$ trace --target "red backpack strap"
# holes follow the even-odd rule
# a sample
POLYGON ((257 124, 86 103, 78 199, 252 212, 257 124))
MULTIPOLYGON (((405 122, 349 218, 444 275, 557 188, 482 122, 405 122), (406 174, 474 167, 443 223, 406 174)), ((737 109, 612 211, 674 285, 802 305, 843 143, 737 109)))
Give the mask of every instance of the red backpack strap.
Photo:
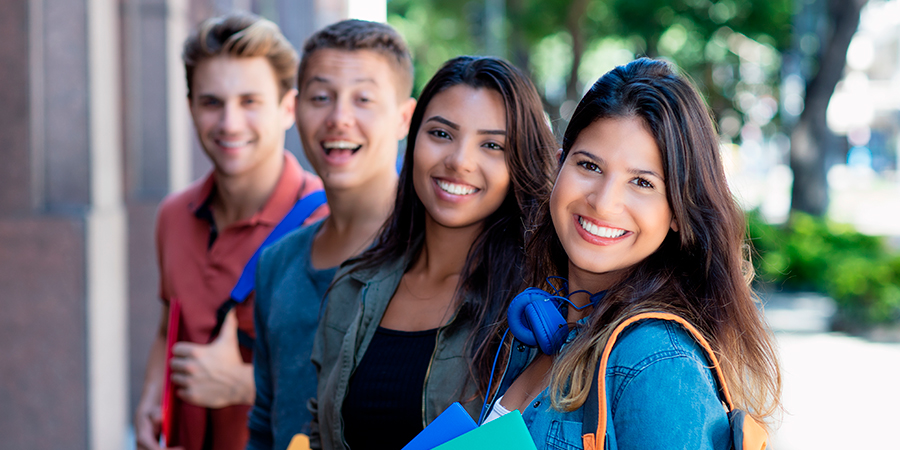
MULTIPOLYGON (((717 358, 707 341, 697 329, 686 320, 674 314, 661 312, 651 312, 638 314, 629 318, 616 327, 610 336, 602 354, 588 400, 585 404, 585 410, 582 440, 585 450, 598 450, 603 449, 606 432, 608 408, 606 403, 605 376, 609 357, 619 335, 629 326, 641 320, 654 319, 673 321, 678 323, 691 334, 697 343, 705 350, 719 381, 719 385, 729 412, 735 409, 717 358), (596 416, 596 430, 585 430, 596 416)), ((754 421, 750 420, 754 424, 761 430, 763 429, 754 421)))

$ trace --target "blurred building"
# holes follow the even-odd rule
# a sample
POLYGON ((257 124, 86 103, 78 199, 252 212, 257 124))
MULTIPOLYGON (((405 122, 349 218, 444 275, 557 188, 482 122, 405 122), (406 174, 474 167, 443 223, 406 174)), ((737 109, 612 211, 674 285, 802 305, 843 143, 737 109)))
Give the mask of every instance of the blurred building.
MULTIPOLYGON (((236 9, 249 10, 276 21, 296 47, 318 27, 350 16, 384 21, 385 1, 357 0, 29 0, 0 2, 0 139, 4 144, 0 166, 0 298, 5 311, 0 318, 0 406, 0 449, 123 449, 126 435, 143 377, 143 368, 159 315, 158 284, 153 234, 156 206, 163 196, 207 172, 209 166, 197 147, 188 113, 180 46, 192 26, 207 17, 236 9)), ((299 142, 294 131, 288 132, 288 148, 298 154, 299 142)))

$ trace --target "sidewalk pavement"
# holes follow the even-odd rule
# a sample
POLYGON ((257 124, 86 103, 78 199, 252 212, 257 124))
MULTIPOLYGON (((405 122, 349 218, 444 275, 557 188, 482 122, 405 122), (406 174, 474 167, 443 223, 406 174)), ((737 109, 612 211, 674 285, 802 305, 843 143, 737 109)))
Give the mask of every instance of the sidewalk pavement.
POLYGON ((775 333, 782 365, 784 413, 780 425, 773 433, 769 448, 779 450, 832 449, 900 449, 900 442, 896 430, 900 423, 900 344, 875 343, 864 339, 828 331, 828 321, 835 308, 827 298, 811 294, 774 295, 766 300, 766 316, 775 333))

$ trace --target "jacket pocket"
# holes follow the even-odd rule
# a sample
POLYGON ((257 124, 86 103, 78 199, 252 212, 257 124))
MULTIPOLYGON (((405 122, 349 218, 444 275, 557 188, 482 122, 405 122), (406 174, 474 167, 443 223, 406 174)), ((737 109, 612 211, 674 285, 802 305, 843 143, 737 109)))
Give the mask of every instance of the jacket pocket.
POLYGON ((581 433, 583 425, 579 422, 562 420, 553 420, 550 425, 547 436, 546 443, 546 448, 550 449, 573 450, 582 450, 583 448, 581 433))

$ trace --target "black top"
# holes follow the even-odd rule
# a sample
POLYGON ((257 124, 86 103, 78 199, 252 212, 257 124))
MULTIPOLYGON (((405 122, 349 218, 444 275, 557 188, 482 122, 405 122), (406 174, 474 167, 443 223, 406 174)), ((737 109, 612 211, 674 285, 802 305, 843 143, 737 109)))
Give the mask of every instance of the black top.
POLYGON ((435 346, 437 329, 409 332, 386 329, 379 326, 376 331, 363 357, 350 380, 347 394, 342 409, 345 439, 351 450, 368 449, 401 449, 423 429, 422 408, 422 396, 425 378, 435 346))

